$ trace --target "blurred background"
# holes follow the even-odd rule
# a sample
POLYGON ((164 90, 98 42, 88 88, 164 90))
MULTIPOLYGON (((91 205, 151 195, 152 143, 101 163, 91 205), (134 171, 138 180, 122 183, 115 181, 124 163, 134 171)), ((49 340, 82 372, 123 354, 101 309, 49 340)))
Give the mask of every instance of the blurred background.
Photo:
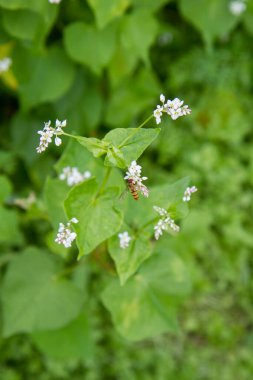
POLYGON ((90 326, 86 345, 75 348, 49 345, 35 334, 19 334, 6 338, 0 337, 0 380, 136 380, 239 380, 251 380, 253 375, 253 300, 252 259, 253 237, 252 231, 253 137, 253 74, 252 51, 253 27, 253 1, 239 0, 86 0, 0 0, 0 118, 1 124, 0 147, 0 236, 1 252, 0 256, 1 280, 12 258, 29 245, 50 248, 51 226, 43 200, 42 192, 47 176, 53 172, 53 166, 63 150, 52 146, 45 155, 38 155, 35 149, 40 139, 37 131, 43 127, 43 121, 68 119, 68 131, 86 136, 103 137, 108 130, 117 127, 136 127, 154 111, 162 92, 168 99, 181 98, 192 110, 191 116, 174 121, 164 118, 160 136, 145 153, 141 161, 144 172, 153 184, 162 183, 165 178, 170 178, 172 182, 188 174, 198 189, 189 217, 182 222, 181 234, 168 240, 168 247, 179 254, 189 271, 194 289, 179 312, 180 331, 136 343, 127 342, 114 329, 109 314, 101 304, 96 294, 101 285, 100 273, 94 266, 90 286, 90 326))

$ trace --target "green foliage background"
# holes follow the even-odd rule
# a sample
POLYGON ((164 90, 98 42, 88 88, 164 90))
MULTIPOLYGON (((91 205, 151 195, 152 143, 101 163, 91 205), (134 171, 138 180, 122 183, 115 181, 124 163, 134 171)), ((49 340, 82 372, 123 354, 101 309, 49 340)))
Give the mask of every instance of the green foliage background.
MULTIPOLYGON (((235 380, 251 380, 253 373, 252 353, 253 349, 252 256, 252 178, 253 172, 252 135, 252 74, 253 4, 247 1, 247 10, 240 16, 231 15, 228 0, 63 0, 58 6, 45 0, 0 0, 0 57, 11 56, 13 63, 9 71, 1 74, 0 202, 1 292, 0 380, 16 380, 119 379, 235 380), (62 194, 55 181, 46 177, 55 173, 53 168, 63 148, 51 147, 44 155, 38 155, 35 149, 38 144, 37 130, 41 129, 44 121, 67 118, 69 132, 84 136, 101 138, 113 128, 135 127, 151 113, 158 102, 160 92, 171 98, 183 98, 193 111, 191 116, 175 122, 164 119, 160 135, 140 160, 152 185, 162 184, 169 179, 172 183, 188 174, 199 189, 190 214, 181 225, 181 233, 176 237, 163 237, 157 246, 161 253, 160 267, 154 268, 162 279, 160 284, 151 286, 162 286, 166 294, 176 290, 172 275, 165 276, 159 270, 175 261, 175 265, 192 284, 192 289, 178 310, 178 328, 172 332, 136 342, 126 341, 114 328, 106 306, 114 309, 115 289, 114 280, 104 292, 108 277, 113 277, 113 267, 103 243, 90 258, 82 260, 75 270, 71 271, 76 262, 74 250, 69 254, 53 243, 55 229, 64 215, 59 206, 67 191, 62 186, 62 194), (37 203, 26 211, 15 206, 14 199, 27 197, 32 190, 36 193, 37 203)), ((58 172, 73 157, 80 156, 70 145, 55 167, 58 172)), ((134 277, 120 296, 124 300, 138 288, 138 277, 134 277)), ((143 315, 143 326, 161 325, 156 315, 143 315)), ((81 164, 83 169, 101 171, 86 156, 81 164)), ((151 272, 152 263, 149 259, 139 274, 151 272)), ((130 319, 134 309, 125 309, 124 316, 130 319)), ((128 333, 135 338, 139 329, 135 325, 135 330, 128 333)), ((113 238, 108 246, 112 255, 114 244, 113 238)), ((105 214, 104 223, 110 223, 105 214)))

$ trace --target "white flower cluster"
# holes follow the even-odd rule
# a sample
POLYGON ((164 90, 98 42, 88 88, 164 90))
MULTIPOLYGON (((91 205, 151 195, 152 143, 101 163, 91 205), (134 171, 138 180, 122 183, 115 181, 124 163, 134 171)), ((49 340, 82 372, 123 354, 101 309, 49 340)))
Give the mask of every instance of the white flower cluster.
POLYGON ((188 108, 188 104, 183 106, 184 101, 179 100, 181 99, 176 98, 173 100, 167 100, 166 104, 165 102, 165 97, 162 93, 160 96, 160 101, 162 102, 162 106, 158 105, 153 114, 156 120, 156 123, 159 124, 161 123, 161 118, 163 113, 167 113, 173 120, 175 120, 179 117, 187 115, 191 113, 191 109, 188 108))
POLYGON ((196 186, 191 186, 193 187, 187 187, 187 188, 184 193, 183 200, 185 202, 190 201, 191 197, 191 194, 197 191, 197 190, 196 186))
POLYGON ((45 124, 43 130, 38 131, 38 135, 39 133, 41 135, 40 140, 39 147, 36 148, 37 152, 37 153, 41 153, 46 150, 48 146, 52 141, 52 138, 55 134, 55 145, 57 146, 61 145, 62 141, 58 136, 62 134, 63 134, 63 132, 62 128, 66 127, 67 122, 65 121, 67 120, 62 121, 62 122, 57 119, 55 123, 55 128, 51 126, 51 122, 50 119, 47 123, 43 123, 45 124))
POLYGON ((54 2, 54 4, 58 4, 62 1, 60 0, 49 0, 49 2, 53 4, 54 2))
POLYGON ((69 222, 67 222, 66 226, 62 223, 59 224, 59 227, 56 239, 55 240, 56 243, 61 244, 62 244, 67 248, 71 247, 72 243, 75 239, 77 235, 76 233, 71 230, 71 224, 74 223, 74 224, 78 223, 78 220, 76 218, 72 218, 69 222))
POLYGON ((63 170, 59 177, 60 180, 66 180, 69 187, 80 183, 90 178, 92 176, 91 175, 90 171, 86 171, 83 173, 81 173, 77 167, 72 167, 68 166, 64 168, 63 169, 63 170))
POLYGON ((180 228, 178 225, 176 225, 173 219, 171 219, 167 211, 164 209, 157 206, 153 206, 154 210, 159 213, 160 217, 161 215, 162 217, 155 226, 154 228, 155 232, 155 239, 158 240, 159 238, 163 233, 163 231, 170 229, 175 232, 179 232, 180 228))
POLYGON ((148 179, 147 177, 141 177, 141 173, 142 167, 139 165, 138 165, 136 161, 132 161, 131 165, 129 166, 125 176, 124 179, 129 180, 131 180, 133 183, 134 189, 135 191, 139 191, 141 192, 143 196, 147 197, 149 196, 149 192, 148 188, 141 182, 148 179))
POLYGON ((129 235, 127 231, 120 233, 118 235, 119 240, 120 248, 124 249, 128 247, 130 242, 132 239, 129 235))
POLYGON ((229 10, 232 14, 236 16, 240 16, 246 9, 246 3, 245 5, 244 1, 236 0, 235 1, 231 1, 229 4, 229 10))
POLYGON ((12 62, 11 58, 7 57, 6 57, 0 60, 0 73, 5 72, 8 70, 12 63, 12 62))

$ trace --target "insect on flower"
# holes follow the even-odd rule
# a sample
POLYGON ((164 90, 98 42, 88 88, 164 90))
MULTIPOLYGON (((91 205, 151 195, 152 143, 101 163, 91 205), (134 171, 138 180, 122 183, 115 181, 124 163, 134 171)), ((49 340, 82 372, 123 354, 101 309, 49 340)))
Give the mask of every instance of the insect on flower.
MULTIPOLYGON (((149 192, 148 188, 141 182, 147 179, 147 177, 141 177, 141 173, 142 167, 139 165, 137 165, 136 161, 132 161, 131 165, 129 166, 125 176, 124 178, 127 182, 127 191, 129 191, 132 195, 135 201, 139 199, 139 192, 145 197, 149 197, 149 192)), ((122 195, 126 195, 124 191, 122 195)))
POLYGON ((139 198, 138 190, 135 185, 135 183, 133 179, 127 179, 128 188, 132 195, 135 201, 136 199, 136 202, 139 198))

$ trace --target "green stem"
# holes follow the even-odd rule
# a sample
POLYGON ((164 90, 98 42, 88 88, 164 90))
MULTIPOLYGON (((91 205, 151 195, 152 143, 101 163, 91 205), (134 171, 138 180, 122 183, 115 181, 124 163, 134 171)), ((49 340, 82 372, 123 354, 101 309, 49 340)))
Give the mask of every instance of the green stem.
POLYGON ((133 136, 137 133, 139 129, 143 127, 147 122, 151 120, 152 117, 153 119, 153 114, 151 115, 141 124, 136 128, 135 129, 131 135, 130 135, 124 140, 123 141, 118 148, 120 149, 123 145, 124 146, 127 141, 133 137, 131 136, 133 136))
POLYGON ((139 129, 143 127, 149 120, 151 120, 152 117, 153 119, 153 114, 151 115, 141 124, 136 128, 139 129))
POLYGON ((148 226, 155 223, 155 222, 159 220, 159 217, 156 217, 154 218, 142 226, 139 231, 142 231, 148 226))
POLYGON ((95 199, 102 193, 108 181, 109 177, 111 173, 112 167, 107 167, 107 169, 104 177, 100 187, 98 190, 97 195, 96 193, 95 199))
POLYGON ((61 135, 63 135, 76 139, 78 139, 78 136, 72 135, 65 132, 61 133, 61 135))

